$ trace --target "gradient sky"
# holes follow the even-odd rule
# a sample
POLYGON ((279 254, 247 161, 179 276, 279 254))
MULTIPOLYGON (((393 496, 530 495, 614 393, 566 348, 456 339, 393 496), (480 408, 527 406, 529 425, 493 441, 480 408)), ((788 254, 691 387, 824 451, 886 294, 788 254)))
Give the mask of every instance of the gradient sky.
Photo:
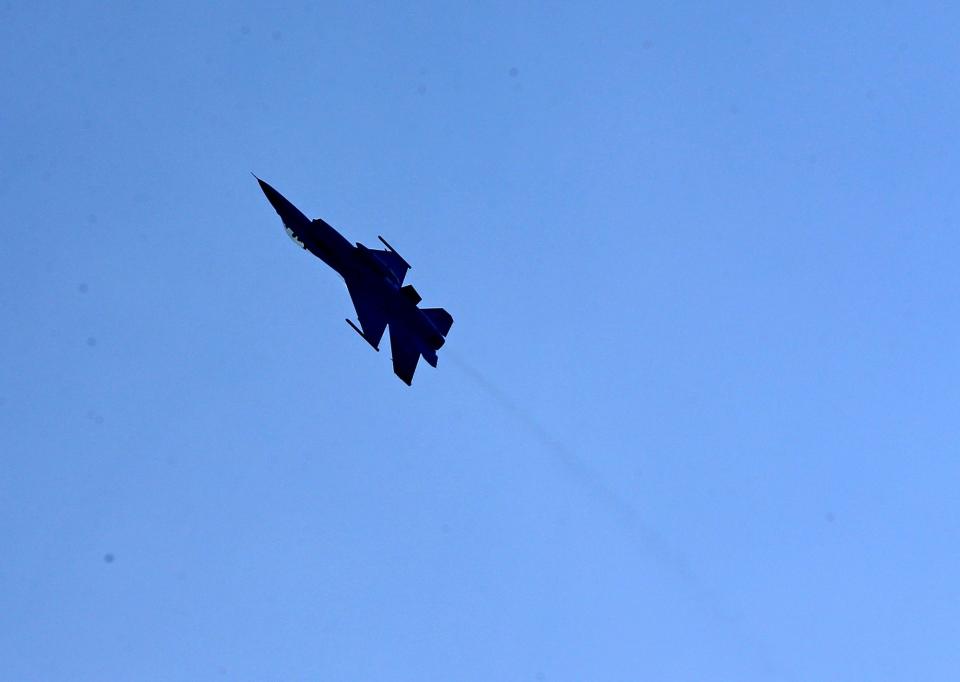
POLYGON ((960 192, 960 12, 955 3, 287 3, 7 3, 0 4, 0 315, 0 678, 7 680, 623 680, 946 680, 960 671, 960 361, 960 192), (342 322, 353 310, 337 275, 291 243, 249 172, 262 176, 303 210, 371 246, 382 233, 414 267, 409 276, 428 306, 445 306, 456 318, 436 371, 422 363, 410 389, 391 372, 388 345, 377 355, 342 322))

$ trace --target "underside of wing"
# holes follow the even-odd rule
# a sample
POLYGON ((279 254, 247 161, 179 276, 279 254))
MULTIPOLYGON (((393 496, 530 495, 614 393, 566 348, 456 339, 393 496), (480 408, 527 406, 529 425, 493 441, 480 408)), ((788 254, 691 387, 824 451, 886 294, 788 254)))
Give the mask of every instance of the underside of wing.
POLYGON ((420 351, 415 342, 403 328, 391 323, 390 328, 390 338, 393 366, 396 375, 408 385, 410 385, 420 357, 420 351))
POLYGON ((378 261, 384 265, 396 278, 398 285, 402 285, 407 271, 409 267, 405 260, 393 251, 378 249, 370 249, 370 251, 378 261))
POLYGON ((361 334, 366 341, 377 350, 387 324, 386 316, 376 296, 365 287, 347 280, 347 287, 356 311, 362 329, 361 334))

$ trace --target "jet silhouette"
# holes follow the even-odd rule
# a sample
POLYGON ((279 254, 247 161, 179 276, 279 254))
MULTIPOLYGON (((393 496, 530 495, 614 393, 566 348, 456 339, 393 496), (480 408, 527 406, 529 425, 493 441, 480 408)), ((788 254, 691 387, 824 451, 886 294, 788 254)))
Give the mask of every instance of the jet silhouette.
POLYGON ((336 230, 322 219, 311 220, 271 186, 254 175, 267 198, 280 217, 287 233, 296 244, 319 258, 342 276, 355 308, 360 325, 359 329, 349 318, 346 322, 377 351, 385 329, 389 325, 393 367, 397 376, 409 386, 421 355, 433 368, 438 365, 437 351, 443 344, 453 322, 452 316, 444 308, 419 308, 421 298, 412 285, 403 285, 405 274, 412 267, 381 236, 377 237, 387 249, 371 249, 358 242, 354 246, 336 230))

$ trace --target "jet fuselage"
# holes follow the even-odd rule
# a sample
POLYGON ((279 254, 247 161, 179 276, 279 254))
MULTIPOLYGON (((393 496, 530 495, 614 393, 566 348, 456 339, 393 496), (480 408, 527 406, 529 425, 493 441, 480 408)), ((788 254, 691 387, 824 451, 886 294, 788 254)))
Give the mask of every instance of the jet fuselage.
POLYGON ((302 248, 309 251, 341 275, 354 299, 364 330, 359 329, 348 320, 355 330, 377 350, 383 326, 371 336, 364 324, 364 313, 369 318, 377 318, 390 325, 392 339, 395 332, 403 335, 433 367, 437 364, 436 352, 445 342, 444 338, 452 322, 452 317, 443 309, 422 309, 418 307, 420 297, 411 285, 403 286, 403 276, 409 265, 384 241, 389 251, 373 250, 360 243, 353 245, 334 228, 321 219, 310 220, 290 202, 267 183, 257 178, 262 190, 281 218, 288 236, 302 248), (358 306, 355 292, 362 292, 364 312, 358 306))

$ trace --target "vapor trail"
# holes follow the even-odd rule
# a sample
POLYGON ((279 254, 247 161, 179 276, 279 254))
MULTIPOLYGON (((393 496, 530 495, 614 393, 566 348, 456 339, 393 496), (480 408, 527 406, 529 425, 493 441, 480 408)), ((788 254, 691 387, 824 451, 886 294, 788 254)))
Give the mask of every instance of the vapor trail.
POLYGON ((705 592, 686 560, 659 532, 642 519, 631 503, 601 480, 597 474, 580 456, 550 433, 533 415, 522 407, 504 391, 486 378, 481 372, 457 355, 447 351, 446 358, 457 366, 485 393, 496 402, 522 426, 528 433, 539 441, 553 458, 583 489, 590 497, 613 513, 622 528, 630 533, 633 540, 663 568, 688 586, 705 592))
POLYGON ((642 518, 634 506, 618 492, 606 484, 582 457, 556 438, 528 411, 521 406, 506 392, 488 379, 477 369, 461 357, 448 349, 444 356, 465 374, 485 393, 510 415, 551 454, 553 458, 582 488, 587 495, 614 515, 620 526, 640 550, 672 578, 681 584, 688 593, 708 614, 738 635, 744 648, 752 652, 765 676, 795 681, 795 676, 773 661, 772 655, 765 643, 745 630, 740 619, 723 601, 718 594, 706 586, 693 570, 684 556, 665 537, 642 518))

